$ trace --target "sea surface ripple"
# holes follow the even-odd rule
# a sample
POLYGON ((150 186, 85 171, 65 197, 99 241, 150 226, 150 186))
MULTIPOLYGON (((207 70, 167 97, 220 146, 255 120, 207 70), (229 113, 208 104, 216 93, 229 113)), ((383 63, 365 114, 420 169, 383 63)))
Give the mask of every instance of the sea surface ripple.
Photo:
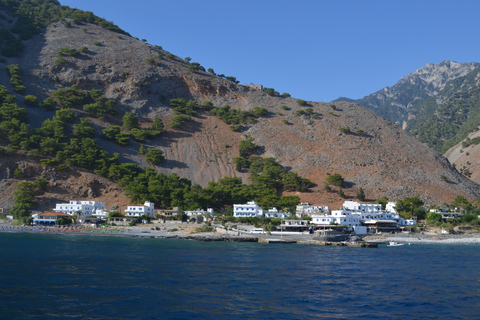
POLYGON ((480 251, 478 246, 446 245, 417 245, 397 247, 362 248, 330 247, 309 245, 220 242, 202 242, 182 240, 60 235, 0 233, 1 248, 0 253, 0 319, 304 319, 309 318, 334 319, 480 319, 480 251))

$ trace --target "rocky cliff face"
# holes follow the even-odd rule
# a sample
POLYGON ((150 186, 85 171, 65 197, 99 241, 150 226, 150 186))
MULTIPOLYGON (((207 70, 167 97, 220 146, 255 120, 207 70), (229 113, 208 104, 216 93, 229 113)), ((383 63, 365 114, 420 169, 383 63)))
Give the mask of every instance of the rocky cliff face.
MULTIPOLYGON (((386 118, 408 130, 410 120, 414 118, 417 112, 414 107, 426 99, 437 95, 445 86, 450 81, 466 75, 480 65, 479 63, 459 63, 451 61, 443 61, 438 64, 430 63, 414 72, 403 77, 393 86, 384 88, 359 100, 349 100, 375 111, 386 118)), ((338 100, 346 100, 341 98, 338 100)))
MULTIPOLYGON (((323 185, 327 174, 339 173, 346 179, 348 188, 343 191, 351 198, 361 186, 370 200, 385 195, 392 200, 417 195, 430 203, 450 202, 458 194, 472 198, 480 196, 480 187, 457 172, 443 156, 418 141, 399 127, 370 110, 350 102, 334 102, 335 110, 328 104, 311 102, 305 107, 298 106, 297 99, 269 96, 260 90, 237 84, 204 72, 188 72, 188 63, 178 58, 166 58, 168 52, 130 37, 113 33, 94 25, 74 26, 68 29, 59 23, 48 27, 43 38, 37 36, 26 43, 25 53, 20 59, 10 59, 7 63, 20 63, 24 74, 23 81, 29 92, 43 99, 55 90, 75 84, 81 89, 103 89, 108 98, 116 99, 120 110, 137 114, 146 126, 154 116, 161 117, 166 124, 174 114, 167 102, 173 98, 195 99, 201 102, 209 100, 217 107, 227 105, 244 110, 258 106, 268 108, 270 115, 252 124, 242 126, 241 132, 232 132, 227 124, 205 112, 199 113, 190 123, 180 130, 169 129, 161 138, 148 142, 146 146, 163 150, 167 161, 154 169, 167 173, 174 172, 201 185, 225 176, 241 176, 246 182, 247 176, 235 171, 233 160, 238 154, 238 141, 251 136, 260 147, 259 156, 275 157, 281 165, 291 168, 317 185, 313 192, 298 195, 306 202, 338 205, 344 201, 334 193, 323 191, 323 185), (67 65, 61 66, 54 64, 60 47, 78 48, 87 46, 89 51, 77 58, 69 57, 67 65), (297 110, 311 108, 318 118, 294 115, 297 110), (157 64, 150 64, 144 60, 153 57, 157 64), (339 128, 349 128, 350 132, 342 132, 339 128), (441 180, 444 175, 449 181, 441 180), (101 45, 94 45, 97 40, 101 45)), ((128 147, 119 147, 99 138, 99 143, 110 152, 119 152, 123 160, 148 165, 138 153, 139 145, 135 143, 128 147)), ((27 107, 34 126, 52 115, 39 109, 27 107)), ((106 121, 94 120, 98 130, 110 124, 120 124, 121 115, 106 121)), ((414 77, 423 81, 432 76, 420 73, 414 77)), ((428 86, 433 91, 444 82, 438 79, 438 84, 428 86)), ((100 197, 106 194, 100 190, 100 197)), ((383 96, 393 95, 387 92, 383 96)))

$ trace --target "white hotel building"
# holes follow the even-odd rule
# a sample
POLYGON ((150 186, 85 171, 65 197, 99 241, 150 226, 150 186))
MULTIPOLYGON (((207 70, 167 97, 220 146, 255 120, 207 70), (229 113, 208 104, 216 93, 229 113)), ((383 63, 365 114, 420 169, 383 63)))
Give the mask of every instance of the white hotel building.
POLYGON ((279 218, 284 219, 292 216, 293 213, 280 211, 276 208, 268 209, 270 210, 265 210, 258 206, 257 202, 252 201, 245 204, 234 204, 234 211, 233 213, 234 217, 257 217, 259 218, 264 216, 267 218, 279 218))
POLYGON ((153 217, 154 217, 154 203, 147 201, 142 205, 142 204, 129 205, 125 211, 126 212, 126 216, 131 217, 139 217, 143 215, 147 215, 153 217))
POLYGON ((257 203, 253 201, 249 202, 246 203, 248 204, 234 204, 234 211, 233 213, 234 217, 262 217, 264 213, 264 210, 260 207, 259 207, 257 203))
POLYGON ((105 203, 101 202, 93 201, 80 201, 72 200, 68 203, 64 203, 56 204, 56 208, 53 209, 54 212, 60 212, 68 214, 74 216, 79 212, 79 218, 81 219, 85 217, 91 216, 95 214, 97 210, 105 210, 105 203))
POLYGON ((342 208, 339 210, 334 210, 329 214, 324 214, 312 215, 312 223, 319 225, 325 225, 336 224, 349 227, 355 227, 367 225, 377 224, 378 221, 396 223, 397 226, 403 226, 416 224, 416 220, 408 220, 401 218, 395 209, 395 202, 389 202, 386 206, 385 210, 382 210, 381 204, 364 204, 352 201, 345 201, 342 208))

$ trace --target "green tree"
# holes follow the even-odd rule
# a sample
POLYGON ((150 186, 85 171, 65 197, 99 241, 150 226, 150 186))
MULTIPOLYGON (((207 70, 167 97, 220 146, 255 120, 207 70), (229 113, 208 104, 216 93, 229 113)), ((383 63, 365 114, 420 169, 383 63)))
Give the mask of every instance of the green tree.
MULTIPOLYGON (((417 196, 414 197, 407 197, 402 200, 398 200, 396 204, 396 209, 403 218, 407 219, 411 219, 415 214, 415 210, 419 208, 422 209, 423 207, 424 202, 417 196)), ((419 212, 422 216, 422 211, 417 211, 418 214, 419 212)), ((422 219, 418 217, 417 215, 417 219, 422 219)), ((425 212, 423 212, 424 216, 425 212)))
POLYGON ((93 127, 93 123, 87 118, 82 118, 80 124, 74 124, 73 127, 73 135, 80 138, 94 138, 95 136, 95 130, 93 127))
POLYGON ((161 164, 164 160, 163 152, 157 149, 152 148, 148 148, 146 153, 145 155, 145 159, 150 163, 154 165, 156 165, 161 164))
POLYGON ((18 184, 17 187, 16 191, 14 191, 14 201, 16 205, 19 204, 24 204, 29 207, 33 207, 37 204, 33 201, 36 195, 35 187, 33 183, 26 181, 25 181, 18 184))
POLYGON ((15 169, 14 172, 14 176, 16 179, 20 179, 24 177, 24 173, 23 171, 19 169, 15 169))
POLYGON ((356 195, 356 199, 361 200, 359 201, 363 201, 365 200, 365 196, 363 188, 360 187, 357 192, 356 195))
POLYGON ((473 207, 471 203, 463 196, 458 195, 451 204, 450 206, 453 210, 455 208, 459 209, 462 208, 467 211, 471 210, 473 207))
POLYGON ((38 105, 38 98, 36 96, 32 95, 26 95, 25 98, 25 105, 29 106, 30 107, 37 107, 38 105))
POLYGON ((30 210, 28 205, 23 203, 19 203, 12 206, 9 212, 14 218, 14 219, 21 220, 22 218, 29 217, 30 215, 30 210))
POLYGON ((56 109, 55 108, 57 104, 53 98, 49 97, 47 98, 41 102, 40 103, 41 107, 46 110, 48 111, 52 111, 56 109))
POLYGON ((426 215, 426 219, 431 223, 436 223, 441 222, 442 218, 441 214, 436 213, 432 212, 428 212, 426 215))
POLYGON ((112 211, 108 213, 109 217, 124 217, 125 215, 119 212, 115 211, 112 211))
POLYGON ((141 142, 144 141, 149 138, 150 135, 148 131, 140 129, 134 128, 131 129, 131 133, 132 135, 134 140, 137 141, 141 142))
POLYGON ((297 99, 297 104, 301 106, 303 106, 307 105, 307 101, 300 99, 298 101, 297 99))
POLYGON ((188 70, 192 72, 203 71, 205 71, 205 68, 200 65, 200 63, 196 62, 191 62, 189 65, 188 70))
POLYGON ((122 119, 123 123, 123 127, 129 130, 133 129, 134 128, 139 128, 139 123, 138 116, 133 114, 129 112, 126 112, 122 119))
POLYGON ((245 140, 240 141, 239 146, 240 157, 245 158, 247 158, 255 152, 258 147, 257 145, 253 143, 253 139, 254 138, 250 137, 245 140))
POLYGON ((340 174, 336 173, 335 174, 329 175, 326 178, 326 182, 330 184, 335 186, 342 187, 344 186, 344 179, 340 174))
POLYGON ((181 114, 176 114, 178 115, 173 116, 169 124, 168 124, 171 128, 178 129, 182 127, 186 123, 191 121, 191 119, 189 116, 181 114))
POLYGON ((68 108, 64 108, 56 111, 55 117, 59 120, 66 123, 73 123, 75 119, 75 115, 74 111, 68 108))
POLYGON ((265 88, 267 87, 263 88, 263 90, 267 95, 272 96, 279 95, 279 92, 276 91, 272 88, 265 88))
POLYGON ((374 201, 373 204, 381 204, 382 206, 382 210, 385 210, 386 208, 386 206, 388 202, 388 198, 386 196, 382 196, 381 198, 374 201))

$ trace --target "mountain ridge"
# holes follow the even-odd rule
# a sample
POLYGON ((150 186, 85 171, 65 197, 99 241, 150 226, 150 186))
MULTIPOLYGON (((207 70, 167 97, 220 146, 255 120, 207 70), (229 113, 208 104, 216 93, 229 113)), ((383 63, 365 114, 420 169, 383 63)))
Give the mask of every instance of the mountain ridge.
POLYGON ((437 64, 433 63, 429 63, 423 67, 409 74, 402 77, 395 85, 381 89, 360 99, 350 99, 342 97, 334 101, 348 101, 357 103, 378 113, 393 122, 401 126, 408 131, 410 120, 415 117, 415 112, 414 107, 426 99, 435 96, 446 86, 448 82, 466 75, 473 70, 480 66, 480 63, 473 62, 467 63, 460 63, 445 60, 437 64))

